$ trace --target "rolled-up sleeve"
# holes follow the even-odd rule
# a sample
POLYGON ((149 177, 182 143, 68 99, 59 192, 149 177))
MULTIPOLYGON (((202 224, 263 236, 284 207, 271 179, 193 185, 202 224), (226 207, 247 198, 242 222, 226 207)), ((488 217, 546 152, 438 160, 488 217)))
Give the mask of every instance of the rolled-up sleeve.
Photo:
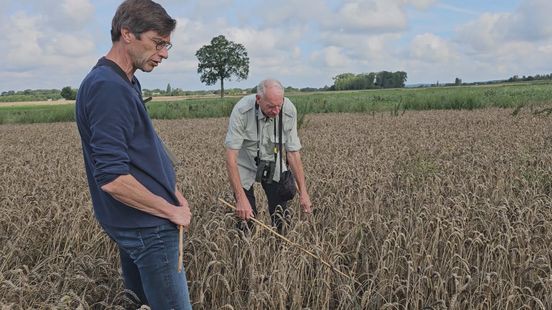
POLYGON ((241 149, 245 136, 244 115, 236 108, 234 108, 231 114, 229 121, 228 129, 224 144, 226 148, 237 150, 241 149))
POLYGON ((98 186, 102 186, 112 181, 116 178, 121 175, 129 174, 129 165, 130 159, 128 153, 128 143, 133 135, 134 125, 133 119, 137 119, 136 114, 136 108, 127 90, 120 85, 103 83, 99 82, 90 89, 91 93, 90 99, 87 103, 88 116, 90 127, 90 138, 91 156, 94 167, 94 177, 98 186))

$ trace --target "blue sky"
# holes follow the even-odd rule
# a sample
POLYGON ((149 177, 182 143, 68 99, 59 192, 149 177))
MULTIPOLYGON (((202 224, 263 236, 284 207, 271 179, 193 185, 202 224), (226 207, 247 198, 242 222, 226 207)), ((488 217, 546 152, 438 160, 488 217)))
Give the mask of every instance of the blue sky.
MULTIPOLYGON (((414 0, 307 0, 299 1, 283 0, 270 7, 263 1, 222 0, 218 1, 160 0, 170 15, 178 20, 178 26, 172 36, 173 48, 168 59, 151 73, 136 73, 144 88, 165 88, 167 84, 187 90, 217 89, 218 85, 206 86, 199 81, 195 52, 219 33, 246 47, 250 58, 250 73, 247 80, 225 82, 226 87, 249 88, 265 77, 279 78, 285 86, 304 87, 321 87, 333 84, 332 77, 345 72, 355 73, 402 70, 408 73, 408 84, 442 82, 453 82, 456 76, 467 82, 507 78, 513 75, 532 75, 552 72, 552 18, 547 17, 552 10, 552 0, 468 0, 464 1, 414 0)), ((0 0, 0 29, 4 35, 0 39, 4 61, 0 69, 0 91, 47 88, 77 87, 96 60, 107 52, 111 45, 109 34, 111 19, 120 1, 106 0, 0 0)))

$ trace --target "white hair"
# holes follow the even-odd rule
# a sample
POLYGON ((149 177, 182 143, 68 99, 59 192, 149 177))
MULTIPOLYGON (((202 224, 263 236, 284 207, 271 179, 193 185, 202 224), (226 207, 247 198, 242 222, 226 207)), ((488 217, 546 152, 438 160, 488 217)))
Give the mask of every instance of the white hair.
POLYGON ((271 87, 276 87, 284 93, 284 88, 280 82, 278 80, 269 78, 262 81, 258 84, 257 89, 257 93, 259 96, 264 98, 265 93, 265 89, 271 87))

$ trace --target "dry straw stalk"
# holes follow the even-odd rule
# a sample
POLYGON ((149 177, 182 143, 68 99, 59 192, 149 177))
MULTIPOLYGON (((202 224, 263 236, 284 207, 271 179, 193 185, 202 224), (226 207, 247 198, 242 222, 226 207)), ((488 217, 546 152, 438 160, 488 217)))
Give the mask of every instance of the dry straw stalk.
MULTIPOLYGON (((252 221, 279 238, 285 241, 291 245, 299 249, 310 256, 316 259, 329 268, 333 271, 347 278, 352 280, 357 283, 359 282, 352 278, 348 275, 337 269, 332 265, 310 251, 306 249, 300 245, 290 240, 284 236, 280 234, 270 227, 255 218, 251 218, 252 221)), ((237 210, 234 206, 219 197, 219 201, 225 205, 233 210, 237 210)))

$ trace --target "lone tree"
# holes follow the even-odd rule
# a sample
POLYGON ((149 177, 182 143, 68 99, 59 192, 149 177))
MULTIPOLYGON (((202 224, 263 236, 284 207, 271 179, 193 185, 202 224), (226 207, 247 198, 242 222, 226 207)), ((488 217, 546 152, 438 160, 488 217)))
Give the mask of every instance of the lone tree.
POLYGON ((235 43, 226 39, 223 35, 219 35, 211 40, 211 44, 205 45, 196 52, 196 56, 199 61, 197 72, 202 75, 200 77, 201 82, 211 85, 215 84, 220 79, 221 91, 221 99, 224 95, 224 79, 231 80, 231 76, 236 76, 238 80, 247 79, 249 70, 249 59, 245 47, 241 44, 235 43))
POLYGON ((73 89, 69 86, 67 86, 62 89, 60 94, 64 99, 69 100, 74 100, 76 99, 77 91, 73 89))

